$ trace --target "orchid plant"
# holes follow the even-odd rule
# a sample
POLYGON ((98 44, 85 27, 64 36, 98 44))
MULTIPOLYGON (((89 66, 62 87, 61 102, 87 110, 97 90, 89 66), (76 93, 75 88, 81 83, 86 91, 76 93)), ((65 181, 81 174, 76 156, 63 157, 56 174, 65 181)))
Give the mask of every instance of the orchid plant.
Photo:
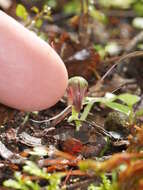
POLYGON ((72 114, 69 119, 68 121, 71 122, 71 121, 75 121, 78 131, 80 126, 80 121, 86 120, 87 117, 92 107, 95 103, 101 103, 110 108, 116 111, 122 112, 123 113, 127 115, 129 119, 129 123, 132 124, 133 124, 136 117, 141 115, 142 113, 143 115, 143 110, 139 110, 136 112, 134 112, 133 107, 140 99, 140 97, 136 95, 128 94, 130 93, 125 93, 118 95, 117 95, 110 93, 106 93, 104 97, 87 97, 88 83, 83 77, 76 76, 69 79, 69 84, 67 89, 68 101, 69 104, 72 105, 72 114), (82 111, 83 105, 85 105, 83 112, 81 113, 80 114, 81 109, 82 111))
POLYGON ((87 91, 88 87, 88 83, 83 77, 79 77, 77 76, 75 77, 71 77, 73 78, 69 79, 67 91, 68 103, 70 105, 72 105, 72 114, 69 118, 68 120, 69 122, 74 121, 75 121, 77 129, 78 130, 80 126, 79 116, 80 112, 83 107, 84 101, 84 99, 86 96, 87 91))

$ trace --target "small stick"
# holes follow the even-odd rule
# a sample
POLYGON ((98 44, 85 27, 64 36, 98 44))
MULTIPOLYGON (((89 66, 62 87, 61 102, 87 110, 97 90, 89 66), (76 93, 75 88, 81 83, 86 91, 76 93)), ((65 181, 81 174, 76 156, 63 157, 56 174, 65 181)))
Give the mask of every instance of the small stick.
POLYGON ((140 32, 129 42, 125 48, 125 50, 127 53, 134 49, 135 47, 138 43, 143 41, 143 31, 140 32))
POLYGON ((71 107, 73 106, 70 105, 66 107, 62 112, 55 116, 49 119, 40 121, 32 120, 31 118, 31 121, 39 124, 43 123, 47 123, 52 122, 52 125, 56 126, 54 125, 56 125, 62 120, 70 113, 71 113, 71 107))
POLYGON ((123 61, 129 58, 138 57, 143 56, 143 51, 137 51, 127 54, 124 55, 120 57, 116 63, 112 66, 111 67, 103 76, 97 83, 95 87, 95 90, 98 90, 100 86, 104 80, 107 76, 108 75, 110 74, 113 69, 123 61))
POLYGON ((83 121, 86 122, 88 124, 92 125, 93 127, 97 129, 97 131, 103 135, 107 136, 108 137, 112 140, 118 140, 113 137, 115 136, 113 136, 101 126, 94 122, 91 123, 87 121, 83 121))

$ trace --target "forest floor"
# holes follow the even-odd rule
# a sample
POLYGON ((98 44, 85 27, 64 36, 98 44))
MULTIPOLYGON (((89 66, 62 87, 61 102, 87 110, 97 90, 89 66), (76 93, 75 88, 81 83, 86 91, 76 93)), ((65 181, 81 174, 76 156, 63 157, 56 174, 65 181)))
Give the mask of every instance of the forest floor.
MULTIPOLYGON (((78 76, 82 76, 88 81, 89 85, 87 96, 92 98, 105 97, 105 99, 114 94, 118 97, 116 101, 105 103, 101 101, 93 104, 87 115, 86 119, 80 121, 80 126, 77 131, 77 121, 68 122, 72 112, 71 107, 68 107, 67 94, 52 108, 38 112, 27 113, 9 108, 0 104, 0 178, 1 190, 14 188, 27 190, 31 189, 35 190, 42 189, 77 189, 122 190, 126 189, 133 190, 139 190, 143 189, 143 154, 142 152, 143 142, 143 69, 142 65, 143 59, 143 49, 142 51, 143 34, 142 30, 134 27, 132 23, 133 19, 137 17, 136 13, 131 9, 127 10, 117 9, 101 9, 97 6, 99 11, 103 11, 108 21, 104 22, 94 19, 87 13, 81 12, 81 15, 63 14, 59 10, 51 15, 53 19, 52 21, 44 21, 42 27, 34 28, 29 21, 27 27, 35 31, 39 35, 50 43, 62 58, 67 68, 70 77, 78 76), (9 188, 3 186, 3 182, 10 179, 14 179, 14 172, 20 172, 20 177, 16 177, 17 181, 9 181, 9 188), (52 175, 50 180, 44 172, 52 175), (58 174, 63 176, 60 183, 58 174), (29 180, 34 186, 25 183, 29 180), (122 100, 120 95, 126 95, 122 100), (29 170, 22 167, 26 165, 29 170), (31 165, 36 162, 36 165, 31 165), (131 111, 132 115, 128 112, 131 111)), ((7 13, 14 15, 15 7, 7 13)), ((83 105, 79 117, 81 116, 86 105, 83 105)), ((32 13, 32 20, 36 20, 32 13)))

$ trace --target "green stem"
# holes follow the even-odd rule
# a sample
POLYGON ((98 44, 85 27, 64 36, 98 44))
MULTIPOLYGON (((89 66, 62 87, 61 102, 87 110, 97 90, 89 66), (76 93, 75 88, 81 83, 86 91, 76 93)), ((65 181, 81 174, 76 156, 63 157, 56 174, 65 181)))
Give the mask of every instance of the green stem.
POLYGON ((74 106, 72 106, 72 115, 69 117, 68 122, 70 122, 75 121, 76 127, 77 132, 79 130, 81 126, 81 122, 79 120, 79 113, 76 111, 74 106))
POLYGON ((130 107, 131 113, 130 111, 129 120, 130 125, 132 125, 134 122, 134 112, 132 107, 130 107))
POLYGON ((27 112, 21 125, 23 125, 21 126, 25 125, 29 118, 30 114, 30 112, 27 112))
POLYGON ((95 103, 88 103, 84 109, 83 113, 81 115, 80 120, 86 120, 87 116, 88 116, 91 109, 94 104, 95 103))

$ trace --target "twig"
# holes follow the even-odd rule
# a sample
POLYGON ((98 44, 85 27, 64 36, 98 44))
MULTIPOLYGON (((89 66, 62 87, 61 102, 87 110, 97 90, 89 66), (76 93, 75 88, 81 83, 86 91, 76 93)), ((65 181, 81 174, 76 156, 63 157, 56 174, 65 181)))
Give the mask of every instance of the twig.
POLYGON ((55 116, 47 120, 38 121, 30 119, 32 120, 30 121, 32 121, 39 124, 43 123, 47 123, 51 122, 51 125, 54 126, 56 125, 62 120, 70 113, 71 113, 71 105, 70 105, 66 107, 62 112, 55 116))
POLYGON ((91 123, 87 121, 83 121, 86 122, 88 124, 93 126, 93 127, 97 129, 97 131, 103 135, 107 136, 108 137, 112 140, 118 140, 113 137, 115 136, 113 136, 101 126, 94 122, 91 123))
POLYGON ((126 86, 131 84, 135 84, 136 80, 132 80, 128 79, 131 80, 123 83, 115 89, 111 91, 111 93, 115 93, 116 92, 122 88, 126 86))
POLYGON ((143 51, 137 51, 127 54, 124 55, 120 57, 116 63, 112 66, 111 67, 103 76, 97 83, 95 87, 95 90, 98 90, 100 86, 104 80, 107 76, 108 75, 110 74, 113 69, 123 61, 129 58, 138 57, 143 56, 143 51))
POLYGON ((69 190, 74 190, 79 188, 82 189, 80 188, 86 189, 84 188, 89 186, 88 185, 94 182, 96 182, 97 178, 91 178, 93 179, 89 179, 82 181, 69 185, 66 186, 66 189, 69 190))
POLYGON ((127 53, 134 49, 135 47, 138 43, 143 41, 143 31, 142 31, 136 35, 127 45, 125 48, 125 50, 127 53))
POLYGON ((138 15, 133 11, 131 10, 122 11, 124 10, 114 10, 108 9, 110 10, 104 10, 100 9, 104 14, 111 17, 112 16, 117 17, 134 18, 136 16, 138 15))
POLYGON ((101 126, 94 122, 90 122, 85 120, 80 120, 82 119, 78 120, 76 120, 82 122, 89 125, 90 126, 94 127, 95 128, 97 133, 99 133, 108 137, 112 140, 118 140, 116 139, 107 131, 101 126))
POLYGON ((19 134, 19 142, 20 142, 25 145, 32 147, 41 146, 42 145, 41 140, 41 138, 39 138, 32 136, 25 132, 21 132, 23 133, 19 134))
POLYGON ((89 14, 88 5, 88 0, 80 0, 81 7, 81 11, 79 25, 79 29, 78 33, 79 35, 79 39, 82 45, 83 44, 85 46, 88 44, 89 40, 88 28, 89 16, 90 18, 89 14))

